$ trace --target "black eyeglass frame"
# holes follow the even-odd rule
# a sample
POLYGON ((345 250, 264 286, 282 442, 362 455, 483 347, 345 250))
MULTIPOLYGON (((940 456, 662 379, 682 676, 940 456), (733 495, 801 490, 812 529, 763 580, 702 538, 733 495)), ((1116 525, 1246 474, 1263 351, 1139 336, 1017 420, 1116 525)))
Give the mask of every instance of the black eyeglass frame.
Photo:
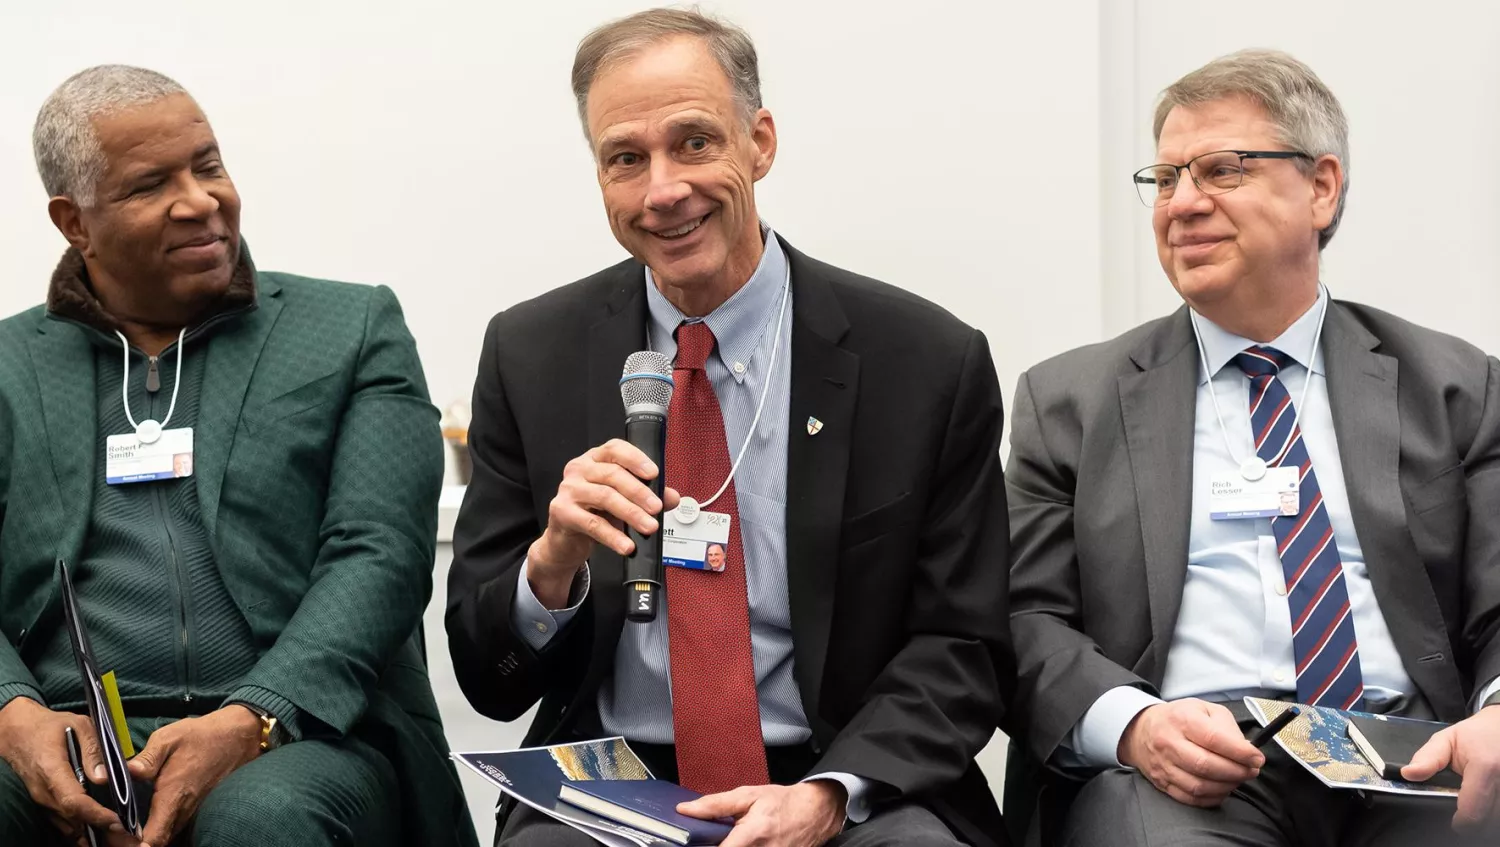
POLYGON ((1244 176, 1244 159, 1267 159, 1276 160, 1303 159, 1313 163, 1317 160, 1311 155, 1300 151, 1268 151, 1218 150, 1204 153, 1182 164, 1157 163, 1142 168, 1132 175, 1133 182, 1137 187, 1137 193, 1143 204, 1150 208, 1163 205, 1163 201, 1159 199, 1154 202, 1148 202, 1146 196, 1141 193, 1140 185, 1156 185, 1156 178, 1143 175, 1150 171, 1161 168, 1173 168, 1175 173, 1179 174, 1185 169, 1198 191, 1208 195, 1217 196, 1229 193, 1242 185, 1244 176), (1233 187, 1220 190, 1206 188, 1194 173, 1191 166, 1201 158, 1225 154, 1234 154, 1239 158, 1240 180, 1233 187))

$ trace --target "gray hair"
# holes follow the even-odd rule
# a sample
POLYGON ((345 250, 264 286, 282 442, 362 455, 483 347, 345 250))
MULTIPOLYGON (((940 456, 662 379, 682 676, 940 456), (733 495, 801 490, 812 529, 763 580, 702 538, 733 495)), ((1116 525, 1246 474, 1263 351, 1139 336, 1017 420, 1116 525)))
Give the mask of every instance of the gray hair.
POLYGON ((733 86, 734 95, 746 124, 750 124, 762 106, 757 54, 752 40, 744 30, 727 21, 704 14, 696 9, 658 8, 641 12, 606 24, 589 33, 579 44, 572 70, 572 87, 586 138, 590 138, 587 116, 588 92, 596 76, 603 70, 638 53, 645 48, 676 37, 687 36, 700 38, 733 86))
MULTIPOLYGON (((1349 186, 1348 121, 1336 97, 1308 66, 1283 52, 1270 50, 1243 50, 1215 60, 1179 79, 1164 91, 1155 111, 1153 133, 1158 143, 1169 112, 1177 106, 1190 107, 1232 96, 1245 96, 1265 108, 1279 132, 1281 143, 1315 158, 1330 154, 1336 156, 1344 168, 1344 181, 1333 219, 1319 234, 1319 251, 1330 242, 1342 219, 1349 186)), ((1316 165, 1299 159, 1296 164, 1310 176, 1316 165)))
POLYGON ((33 150, 40 177, 50 197, 64 196, 86 208, 93 205, 96 187, 105 170, 104 154, 93 125, 93 119, 130 107, 150 103, 174 95, 187 93, 177 82, 154 71, 123 65, 103 65, 87 69, 72 76, 53 91, 41 107, 33 130, 33 150))

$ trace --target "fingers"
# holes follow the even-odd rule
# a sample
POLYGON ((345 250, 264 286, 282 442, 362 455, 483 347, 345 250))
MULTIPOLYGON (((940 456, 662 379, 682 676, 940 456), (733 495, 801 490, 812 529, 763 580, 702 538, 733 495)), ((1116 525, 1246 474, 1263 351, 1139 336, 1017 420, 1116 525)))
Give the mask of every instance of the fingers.
POLYGON ((1413 757, 1411 762, 1401 770, 1403 779, 1415 782, 1424 782, 1449 765, 1453 755, 1453 730, 1449 728, 1436 733, 1413 757))
POLYGON ((1216 772, 1200 771, 1190 765, 1198 757, 1192 757, 1182 763, 1195 773, 1205 777, 1220 773, 1220 779, 1236 778, 1239 782, 1252 778, 1265 762, 1264 754, 1244 738, 1237 722, 1227 708, 1219 704, 1195 702, 1195 708, 1183 710, 1180 727, 1186 739, 1214 756, 1227 760, 1238 768, 1234 775, 1226 773, 1211 759, 1204 765, 1214 767, 1216 772))
POLYGON ((617 465, 628 470, 639 478, 649 480, 655 479, 659 471, 656 465, 637 447, 621 439, 613 439, 585 454, 595 462, 617 465))
POLYGON ((1152 780, 1157 787, 1177 801, 1186 805, 1202 808, 1211 808, 1219 806, 1243 780, 1224 781, 1204 778, 1196 775, 1176 765, 1168 763, 1164 765, 1157 780, 1152 780))
POLYGON ((86 776, 95 784, 104 784, 107 780, 108 773, 97 734, 88 718, 80 717, 74 724, 74 731, 79 743, 83 768, 86 776))
POLYGON ((623 556, 628 556, 634 551, 634 545, 627 535, 611 523, 608 518, 569 502, 555 500, 552 504, 549 513, 549 530, 556 528, 585 536, 623 556))
POLYGON ((655 532, 656 522, 652 516, 660 512, 663 504, 650 488, 629 472, 617 465, 595 464, 584 469, 582 476, 586 483, 576 485, 571 489, 575 501, 599 511, 604 511, 644 532, 655 532))
POLYGON ((677 810, 680 814, 707 820, 723 817, 739 818, 748 812, 761 792, 759 787, 741 787, 728 792, 708 795, 690 802, 679 804, 677 810))
POLYGON ((1500 783, 1495 774, 1487 771, 1472 770, 1464 775, 1453 823, 1454 829, 1463 832, 1481 831, 1487 826, 1493 826, 1491 818, 1500 806, 1497 806, 1496 790, 1500 783))
POLYGON ((60 785, 49 782, 56 803, 56 807, 61 816, 76 824, 92 826, 100 830, 121 829, 118 817, 111 811, 105 808, 88 796, 69 773, 64 784, 60 785))
POLYGON ((164 784, 156 787, 147 818, 147 825, 141 841, 142 847, 166 847, 176 833, 196 809, 196 798, 193 792, 185 786, 164 784))
POLYGON ((676 489, 669 487, 665 487, 663 497, 665 510, 671 510, 676 509, 681 499, 680 493, 676 489))

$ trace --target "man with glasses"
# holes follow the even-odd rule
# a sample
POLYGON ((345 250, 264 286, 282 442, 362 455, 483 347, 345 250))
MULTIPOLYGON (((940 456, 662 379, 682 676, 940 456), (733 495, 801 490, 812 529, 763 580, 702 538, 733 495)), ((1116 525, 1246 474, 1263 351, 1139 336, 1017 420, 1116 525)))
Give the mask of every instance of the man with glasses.
POLYGON ((1008 483, 1014 557, 1011 604, 1020 680, 1013 731, 1031 763, 1047 765, 1041 822, 1063 844, 1403 845, 1417 843, 1490 843, 1500 810, 1500 525, 1500 363, 1470 345, 1364 306, 1333 299, 1319 281, 1320 254, 1337 229, 1347 194, 1347 125, 1340 105, 1310 69, 1283 53, 1243 52, 1213 61, 1167 88, 1154 116, 1158 163, 1139 170, 1133 180, 1152 216, 1160 263, 1186 306, 1107 343, 1067 353, 1023 373, 1015 396, 1008 483), (1403 773, 1419 781, 1447 766, 1463 776, 1460 799, 1401 805, 1325 788, 1274 745, 1258 749, 1245 740, 1247 695, 1449 722, 1403 773), (1295 491, 1296 515, 1282 514, 1295 491))

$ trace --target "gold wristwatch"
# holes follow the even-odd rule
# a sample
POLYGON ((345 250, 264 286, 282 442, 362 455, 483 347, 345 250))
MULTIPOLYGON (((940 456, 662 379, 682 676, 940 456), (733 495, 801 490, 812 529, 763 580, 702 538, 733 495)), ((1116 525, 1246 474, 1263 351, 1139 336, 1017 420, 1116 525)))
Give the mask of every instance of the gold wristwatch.
POLYGON ((262 753, 277 749, 286 741, 286 730, 280 724, 277 718, 264 709, 252 704, 237 700, 237 705, 244 707, 256 715, 261 720, 261 730, 259 747, 262 753))

